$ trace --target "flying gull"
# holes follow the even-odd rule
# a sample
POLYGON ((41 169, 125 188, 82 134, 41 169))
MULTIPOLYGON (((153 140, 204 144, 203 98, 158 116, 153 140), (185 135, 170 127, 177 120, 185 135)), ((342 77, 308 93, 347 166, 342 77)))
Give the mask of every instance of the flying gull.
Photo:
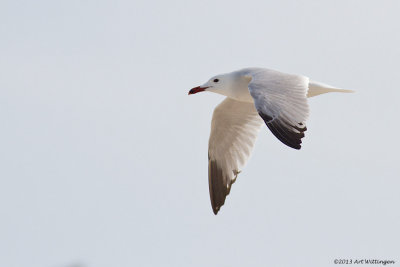
POLYGON ((338 89, 318 82, 312 81, 307 77, 299 75, 288 74, 264 68, 247 68, 232 72, 215 76, 204 84, 189 90, 189 95, 205 91, 210 91, 227 97, 215 108, 212 119, 208 151, 208 166, 209 188, 211 203, 214 214, 218 213, 239 173, 246 163, 249 157, 262 124, 265 123, 272 133, 284 144, 295 149, 300 149, 304 133, 307 129, 305 123, 309 114, 309 107, 306 98, 330 92, 354 92, 350 90, 338 89))

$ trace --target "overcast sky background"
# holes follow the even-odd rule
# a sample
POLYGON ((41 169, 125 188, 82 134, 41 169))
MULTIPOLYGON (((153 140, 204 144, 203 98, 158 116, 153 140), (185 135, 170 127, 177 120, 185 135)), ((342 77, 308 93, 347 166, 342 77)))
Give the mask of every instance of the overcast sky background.
POLYGON ((382 1, 176 1, 17 1, 0 0, 0 265, 9 267, 212 266, 334 266, 333 260, 367 258, 394 260, 400 265, 400 168, 399 164, 400 66, 400 1, 382 1), (284 146, 263 126, 251 159, 240 175, 218 216, 213 215, 208 194, 207 147, 212 110, 224 97, 209 93, 187 96, 188 89, 203 83, 211 76, 245 67, 265 67, 302 75, 339 87, 357 90, 356 94, 328 94, 309 99, 311 114, 302 150, 297 151, 284 146))

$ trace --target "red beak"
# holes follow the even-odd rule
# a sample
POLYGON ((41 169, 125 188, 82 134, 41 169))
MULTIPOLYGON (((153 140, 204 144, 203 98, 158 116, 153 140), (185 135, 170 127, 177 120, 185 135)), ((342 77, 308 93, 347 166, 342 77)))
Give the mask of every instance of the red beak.
POLYGON ((198 87, 192 88, 188 93, 188 95, 195 94, 199 92, 205 91, 205 89, 209 88, 207 87, 203 87, 203 88, 199 86, 198 87))

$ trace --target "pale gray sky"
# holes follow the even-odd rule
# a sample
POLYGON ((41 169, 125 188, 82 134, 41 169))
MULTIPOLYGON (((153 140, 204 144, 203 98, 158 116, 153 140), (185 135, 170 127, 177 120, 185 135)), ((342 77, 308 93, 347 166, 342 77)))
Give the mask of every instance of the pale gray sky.
POLYGON ((334 266, 333 259, 372 258, 394 260, 400 265, 400 198, 399 133, 400 1, 213 1, 209 0, 195 1, 22 1, 1 0, 0 5, 0 224, 0 267, 64 267, 73 265, 86 267, 177 266, 334 266), (218 216, 214 216, 209 202, 207 172, 207 146, 212 110, 224 97, 207 93, 187 97, 187 91, 215 74, 256 66, 305 75, 315 80, 341 87, 356 90, 356 94, 329 94, 310 99, 311 114, 302 151, 296 151, 283 145, 263 126, 251 160, 240 175, 218 216))

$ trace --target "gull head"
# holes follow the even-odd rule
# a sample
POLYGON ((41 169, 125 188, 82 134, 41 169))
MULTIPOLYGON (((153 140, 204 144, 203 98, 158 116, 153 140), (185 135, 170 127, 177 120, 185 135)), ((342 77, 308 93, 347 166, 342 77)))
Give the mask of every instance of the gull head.
POLYGON ((192 88, 188 93, 188 95, 195 94, 200 92, 207 91, 218 93, 223 95, 227 95, 227 94, 231 89, 234 79, 233 75, 231 73, 227 74, 223 74, 215 76, 211 78, 205 83, 204 84, 197 87, 192 88))

